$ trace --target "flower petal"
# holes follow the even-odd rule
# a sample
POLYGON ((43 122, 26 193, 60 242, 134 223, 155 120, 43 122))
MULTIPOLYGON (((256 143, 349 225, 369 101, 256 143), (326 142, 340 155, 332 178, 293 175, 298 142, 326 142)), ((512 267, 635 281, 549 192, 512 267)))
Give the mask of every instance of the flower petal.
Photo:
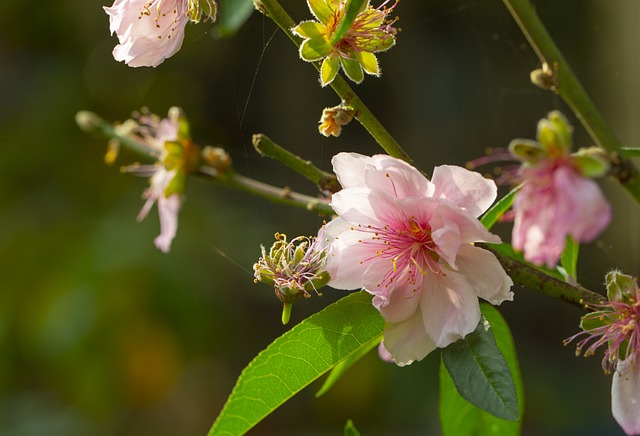
POLYGON ((453 203, 457 206, 465 210, 473 216, 477 217, 489 208, 496 198, 497 192, 497 187, 493 180, 487 179, 478 173, 457 166, 443 165, 435 168, 433 173, 432 182, 435 186, 434 198, 445 198, 453 203))
POLYGON ((421 311, 417 310, 411 318, 399 323, 389 323, 385 325, 384 336, 384 346, 391 355, 396 364, 400 366, 408 365, 415 361, 421 360, 436 348, 436 344, 428 335, 424 327, 424 323, 421 311))
POLYGON ((434 188, 430 181, 421 173, 416 169, 404 161, 390 157, 386 155, 376 155, 371 158, 371 165, 365 168, 365 185, 386 193, 392 197, 399 198, 411 197, 412 199, 430 197, 434 188))
POLYGON ((457 259, 458 271, 465 276, 467 280, 473 287, 477 295, 492 304, 497 305, 506 300, 513 301, 513 292, 509 291, 513 283, 512 279, 508 276, 495 256, 489 251, 470 245, 462 245, 457 254, 457 259))
POLYGON ((323 38, 306 39, 300 46, 299 52, 300 58, 308 62, 312 62, 317 61, 327 56, 331 51, 331 47, 328 42, 323 38))
POLYGON ((367 186, 365 179, 365 168, 372 163, 372 158, 367 156, 356 153, 351 153, 341 152, 334 156, 331 161, 335 173, 336 173, 338 180, 343 188, 359 187, 363 187, 367 186))
POLYGON ((180 194, 174 194, 169 197, 161 196, 158 200, 158 209, 160 221, 161 232, 159 236, 155 238, 154 242, 156 247, 165 253, 169 253, 172 242, 176 234, 178 226, 178 215, 181 204, 180 194))
POLYGON ((434 274, 430 276, 428 281, 424 282, 422 295, 418 312, 422 313, 424 328, 429 336, 439 348, 443 348, 472 332, 476 327, 480 319, 480 312, 478 300, 472 285, 460 274, 450 270, 445 274, 434 274))
POLYGON ((321 23, 314 21, 304 21, 306 22, 301 22, 298 26, 292 29, 292 32, 303 38, 322 38, 327 33, 327 29, 325 25, 321 23))
POLYGON ((618 362, 616 371, 613 376, 612 389, 612 415, 623 429, 627 435, 635 435, 640 434, 640 362, 634 362, 630 359, 626 359, 618 362))
POLYGON ((377 58, 374 54, 366 51, 362 51, 357 53, 358 59, 364 70, 368 74, 376 76, 380 76, 380 70, 377 58))
POLYGON ((364 261, 372 257, 372 249, 370 245, 364 242, 362 238, 367 235, 355 230, 348 230, 338 235, 331 244, 327 252, 327 260, 326 269, 329 273, 331 277, 328 285, 336 289, 350 290, 363 288, 364 276, 371 263, 364 261))
POLYGON ((362 187, 356 188, 344 189, 333 195, 331 201, 331 206, 341 218, 350 223, 355 227, 365 227, 370 226, 381 228, 388 224, 392 227, 397 223, 405 222, 403 212, 389 196, 382 192, 362 187))

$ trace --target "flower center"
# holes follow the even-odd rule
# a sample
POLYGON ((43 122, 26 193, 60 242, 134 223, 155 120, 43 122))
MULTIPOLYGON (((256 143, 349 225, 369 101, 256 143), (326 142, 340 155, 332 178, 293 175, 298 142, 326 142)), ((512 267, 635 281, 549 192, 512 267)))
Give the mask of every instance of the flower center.
POLYGON ((387 259, 390 263, 389 267, 380 282, 376 286, 380 288, 390 286, 399 280, 406 280, 415 292, 419 289, 425 276, 430 272, 438 274, 442 271, 439 262, 440 258, 436 251, 436 245, 432 239, 430 226, 426 223, 418 222, 414 216, 406 220, 401 226, 394 228, 388 225, 382 228, 368 227, 364 230, 375 235, 369 240, 361 242, 376 245, 375 256, 365 259, 361 263, 375 259, 387 259))

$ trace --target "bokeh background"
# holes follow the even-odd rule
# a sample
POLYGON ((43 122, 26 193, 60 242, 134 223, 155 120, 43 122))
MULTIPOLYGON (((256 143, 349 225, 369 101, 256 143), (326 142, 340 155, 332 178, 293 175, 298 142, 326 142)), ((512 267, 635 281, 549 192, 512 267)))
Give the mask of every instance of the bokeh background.
MULTIPOLYGON (((0 435, 206 435, 244 365, 286 329, 280 323, 280 305, 268 287, 253 283, 251 269, 262 244, 270 244, 276 231, 294 235, 315 233, 322 218, 217 187, 203 180, 190 179, 177 237, 170 254, 164 256, 151 243, 160 228, 153 212, 143 224, 135 221, 147 180, 119 172, 119 167, 139 159, 124 151, 114 167, 103 164, 106 141, 82 133, 73 122, 77 110, 93 110, 110 121, 125 120, 132 111, 145 106, 162 115, 173 105, 181 106, 189 116, 196 142, 226 147, 240 173, 312 194, 315 188, 272 161, 258 157, 250 145, 251 134, 261 132, 327 170, 332 155, 343 150, 372 154, 381 151, 356 122, 338 139, 321 137, 316 128, 322 108, 340 103, 330 89, 320 89, 314 68, 298 60, 294 46, 269 20, 255 12, 233 38, 221 39, 218 24, 189 25, 182 51, 156 69, 132 69, 114 61, 110 53, 117 39, 109 34, 107 17, 98 0, 4 0, 0 13, 0 371, 0 435)), ((379 79, 369 77, 356 90, 425 171, 444 163, 461 164, 483 154, 486 147, 504 147, 515 137, 534 138, 536 121, 555 108, 575 118, 558 98, 529 84, 529 72, 540 65, 499 0, 404 1, 396 9, 401 29, 396 48, 379 56, 384 75, 379 79)), ((524 435, 622 435, 610 414, 610 378, 602 374, 599 358, 579 359, 560 341, 576 332, 580 310, 525 288, 515 287, 515 301, 499 308, 512 326, 526 387, 524 435)), ((437 352, 405 369, 384 363, 372 352, 323 398, 313 399, 318 383, 305 390, 254 429, 253 434, 337 435, 350 417, 364 435, 437 435, 437 352)), ((536 0, 539 13, 605 117, 626 146, 640 145, 639 33, 640 3, 636 0, 536 0)), ((603 180, 603 188, 614 203, 615 221, 596 243, 582 248, 579 279, 583 285, 601 292, 604 273, 615 265, 636 276, 640 271, 638 208, 613 182, 603 180)), ((323 297, 305 300, 294 307, 293 324, 342 296, 342 291, 326 290, 323 297)), ((296 21, 310 18, 303 1, 282 1, 296 21)), ((582 128, 576 125, 576 144, 592 145, 582 128)), ((508 240, 509 224, 499 229, 508 240)))

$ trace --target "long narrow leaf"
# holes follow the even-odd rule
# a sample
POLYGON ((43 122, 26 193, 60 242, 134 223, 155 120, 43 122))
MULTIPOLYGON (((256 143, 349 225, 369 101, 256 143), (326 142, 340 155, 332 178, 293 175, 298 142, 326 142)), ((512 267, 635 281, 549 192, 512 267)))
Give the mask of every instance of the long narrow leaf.
POLYGON ((573 279, 577 279, 577 268, 579 249, 579 242, 574 241, 571 236, 567 236, 566 243, 565 247, 561 256, 561 264, 568 277, 573 279))
POLYGON ((519 417, 518 405, 514 382, 508 365, 497 345, 490 326, 487 320, 483 318, 475 331, 444 349, 442 353, 442 360, 460 395, 473 405, 486 411, 497 417, 512 421, 517 421, 519 417))
POLYGON ((347 370, 363 357, 372 349, 378 345, 382 340, 384 336, 380 335, 374 338, 362 345, 360 349, 355 351, 348 357, 336 365, 331 371, 320 390, 314 395, 318 398, 326 393, 342 376, 347 370))
POLYGON ((505 196, 493 205, 480 219, 481 223, 489 230, 499 219, 503 215, 507 212, 512 205, 515 198, 515 195, 522 185, 519 185, 512 190, 505 196))
POLYGON ((362 291, 351 294, 308 318, 276 340, 263 351, 244 369, 224 407, 211 429, 208 435, 242 435, 298 392, 346 358, 357 352, 365 344, 381 335, 384 327, 383 319, 378 312, 371 304, 371 296, 362 291))
POLYGON ((491 325, 498 348, 502 352, 509 367, 514 380, 519 408, 519 419, 515 421, 509 421, 498 418, 481 409, 476 407, 461 397, 443 363, 440 366, 440 394, 439 413, 443 436, 514 436, 519 435, 524 407, 524 390, 513 340, 508 325, 497 309, 490 305, 483 303, 481 307, 482 313, 491 325))

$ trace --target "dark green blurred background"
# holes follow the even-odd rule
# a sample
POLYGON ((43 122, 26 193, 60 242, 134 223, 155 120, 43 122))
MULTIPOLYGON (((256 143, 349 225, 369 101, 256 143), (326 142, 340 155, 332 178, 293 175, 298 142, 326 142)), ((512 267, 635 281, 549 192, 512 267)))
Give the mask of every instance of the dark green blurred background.
MULTIPOLYGON (((358 124, 349 125, 340 139, 321 137, 316 128, 322 108, 340 103, 330 89, 320 89, 314 68, 298 60, 295 48, 274 25, 256 12, 233 39, 217 39, 215 24, 189 25, 182 51, 156 69, 132 69, 114 61, 110 53, 117 39, 109 35, 104 3, 94 0, 4 0, 0 13, 0 407, 1 435, 205 435, 245 364, 286 329, 280 323, 280 305, 267 286, 253 284, 251 266, 259 255, 259 244, 270 244, 276 230, 292 235, 316 233, 321 218, 223 189, 201 180, 190 179, 177 237, 170 254, 164 255, 152 246, 159 225, 154 211, 144 223, 135 223, 146 180, 119 173, 118 167, 137 160, 125 151, 113 168, 102 163, 106 141, 83 134, 73 122, 77 110, 92 110, 109 120, 123 120, 143 105, 162 115, 174 104, 186 109, 196 142, 226 147, 241 173, 313 194, 315 188, 251 150, 251 134, 261 132, 328 170, 331 156, 342 149, 370 154, 381 152, 358 124)), ((540 66, 499 0, 403 0, 396 9, 402 29, 395 48, 379 56, 384 74, 381 80, 369 77, 356 89, 391 132, 425 170, 444 163, 461 164, 482 154, 485 148, 505 146, 515 137, 534 138, 536 121, 557 107, 575 119, 558 98, 529 84, 529 71, 540 66)), ((622 434, 610 415, 610 378, 602 375, 599 358, 577 359, 560 341, 576 332, 580 310, 517 286, 515 300, 500 307, 513 329, 526 388, 525 435, 571 435, 622 434)), ((365 435, 437 434, 437 352, 405 369, 382 363, 372 352, 321 400, 312 398, 319 385, 308 388, 254 429, 253 434, 338 434, 349 417, 365 435)), ((640 2, 634 0, 538 0, 538 11, 605 116, 626 146, 640 144, 639 34, 640 2)), ((580 282, 599 292, 604 273, 614 265, 637 276, 640 262, 637 209, 613 182, 602 182, 614 205, 615 219, 610 229, 581 252, 580 282)), ((323 297, 300 302, 294 309, 293 324, 344 294, 327 289, 323 297)), ((303 1, 283 1, 296 21, 310 18, 303 1)), ((579 126, 575 141, 582 146, 592 144, 579 126)), ((508 240, 510 226, 501 229, 508 240)))

